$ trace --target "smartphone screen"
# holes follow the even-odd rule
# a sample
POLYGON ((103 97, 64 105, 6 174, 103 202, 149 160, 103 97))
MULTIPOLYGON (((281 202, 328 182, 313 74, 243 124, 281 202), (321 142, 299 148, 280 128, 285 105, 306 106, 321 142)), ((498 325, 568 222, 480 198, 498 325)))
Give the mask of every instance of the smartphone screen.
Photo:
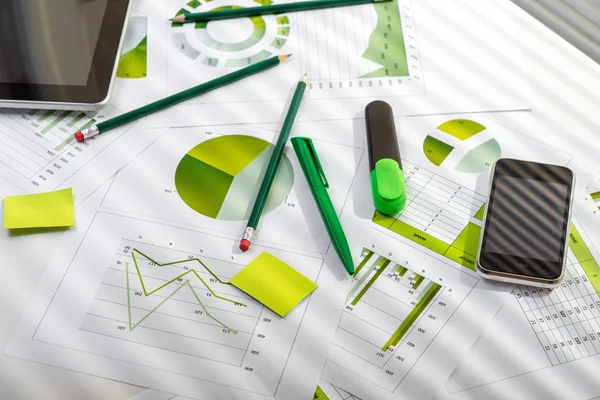
POLYGON ((569 194, 568 186, 565 184, 501 175, 497 179, 495 189, 493 206, 488 213, 487 239, 483 251, 494 253, 557 262, 561 260, 561 246, 565 239, 561 233, 567 205, 565 201, 569 194))
POLYGON ((568 169, 561 167, 515 160, 501 159, 494 170, 480 253, 480 266, 492 272, 524 276, 548 280, 555 279, 561 275, 566 250, 572 186, 572 173, 568 169))

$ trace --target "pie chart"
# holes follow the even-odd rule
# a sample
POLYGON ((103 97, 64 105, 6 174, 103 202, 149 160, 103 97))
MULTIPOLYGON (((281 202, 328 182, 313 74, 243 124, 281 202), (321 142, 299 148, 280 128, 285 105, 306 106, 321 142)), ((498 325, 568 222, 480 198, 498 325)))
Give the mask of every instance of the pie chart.
POLYGON ((147 75, 147 17, 143 16, 135 16, 130 18, 125 37, 123 42, 122 51, 117 70, 117 77, 128 79, 145 78, 147 75))
POLYGON ((437 127, 439 133, 434 136, 428 135, 425 139, 423 145, 423 151, 428 160, 437 166, 445 166, 449 167, 447 159, 452 155, 455 162, 454 169, 460 172, 471 173, 479 173, 490 169, 491 165, 501 157, 501 149, 497 140, 490 136, 490 132, 482 125, 475 121, 460 119, 445 122, 437 127))
MULTIPOLYGON (((171 23, 172 36, 177 49, 190 59, 197 60, 203 65, 211 67, 223 67, 240 68, 264 60, 276 54, 280 54, 290 35, 290 22, 288 16, 281 14, 266 16, 257 16, 227 20, 201 21, 191 24, 171 23)), ((248 7, 255 7, 272 4, 272 0, 221 0, 217 3, 210 0, 190 0, 178 11, 177 15, 238 9, 248 7)))
MULTIPOLYGON (((175 175, 175 185, 179 196, 190 208, 203 215, 215 219, 230 221, 240 221, 248 219, 267 165, 275 146, 264 140, 247 135, 229 135, 212 138, 199 144, 187 152, 178 164, 175 175)), ((281 161, 267 200, 263 214, 270 212, 283 203, 292 189, 294 176, 292 166, 288 158, 284 155, 281 161)))

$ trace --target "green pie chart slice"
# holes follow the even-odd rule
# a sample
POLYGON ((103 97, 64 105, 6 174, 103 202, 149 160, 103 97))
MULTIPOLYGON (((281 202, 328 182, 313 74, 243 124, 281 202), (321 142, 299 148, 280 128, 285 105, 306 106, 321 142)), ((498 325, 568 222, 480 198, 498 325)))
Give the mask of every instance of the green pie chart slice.
POLYGON ((499 144, 494 138, 487 141, 469 151, 463 158, 456 167, 457 171, 469 173, 479 173, 490 169, 493 163, 497 161, 501 156, 501 149, 499 144))
MULTIPOLYGON (((232 135, 214 138, 204 142, 191 149, 180 161, 175 174, 175 185, 180 198, 191 208, 201 214, 214 219, 229 221, 240 221, 248 218, 272 153, 274 146, 264 140, 249 136, 232 135)), ((292 164, 284 154, 277 172, 263 213, 268 213, 283 203, 292 189, 294 176, 292 164)))
POLYGON ((443 124, 439 125, 437 129, 450 135, 462 141, 463 141, 481 132, 486 129, 484 126, 474 121, 468 120, 457 119, 444 122, 443 124))
POLYGON ((446 158, 452 151, 455 148, 431 136, 427 136, 424 141, 423 146, 423 150, 426 157, 436 166, 440 166, 446 158))
POLYGON ((147 75, 147 38, 145 37, 135 48, 122 55, 117 68, 117 77, 122 78, 134 79, 135 78, 145 78, 147 75))

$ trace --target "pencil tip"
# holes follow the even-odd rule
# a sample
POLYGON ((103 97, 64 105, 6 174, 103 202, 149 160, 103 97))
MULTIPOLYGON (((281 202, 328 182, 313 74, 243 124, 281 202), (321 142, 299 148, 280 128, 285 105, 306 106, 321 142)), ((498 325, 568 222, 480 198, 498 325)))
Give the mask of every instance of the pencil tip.
POLYGON ((286 60, 290 57, 291 57, 292 54, 288 54, 286 55, 282 55, 278 56, 280 62, 282 62, 286 60))
POLYGON ((301 79, 302 82, 307 83, 308 83, 308 79, 306 73, 301 79))
POLYGON ((173 18, 169 18, 171 19, 168 19, 168 21, 173 21, 173 18))

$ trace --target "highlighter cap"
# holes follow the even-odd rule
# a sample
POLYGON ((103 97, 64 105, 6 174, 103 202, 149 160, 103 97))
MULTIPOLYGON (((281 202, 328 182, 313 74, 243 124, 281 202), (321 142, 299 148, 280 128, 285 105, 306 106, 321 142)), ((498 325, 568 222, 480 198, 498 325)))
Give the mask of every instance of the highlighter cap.
POLYGON ((399 213, 404 207, 406 203, 406 197, 403 171, 392 110, 388 103, 381 101, 375 101, 366 106, 365 112, 369 155, 370 175, 373 199, 375 208, 381 213, 391 215, 399 213))

